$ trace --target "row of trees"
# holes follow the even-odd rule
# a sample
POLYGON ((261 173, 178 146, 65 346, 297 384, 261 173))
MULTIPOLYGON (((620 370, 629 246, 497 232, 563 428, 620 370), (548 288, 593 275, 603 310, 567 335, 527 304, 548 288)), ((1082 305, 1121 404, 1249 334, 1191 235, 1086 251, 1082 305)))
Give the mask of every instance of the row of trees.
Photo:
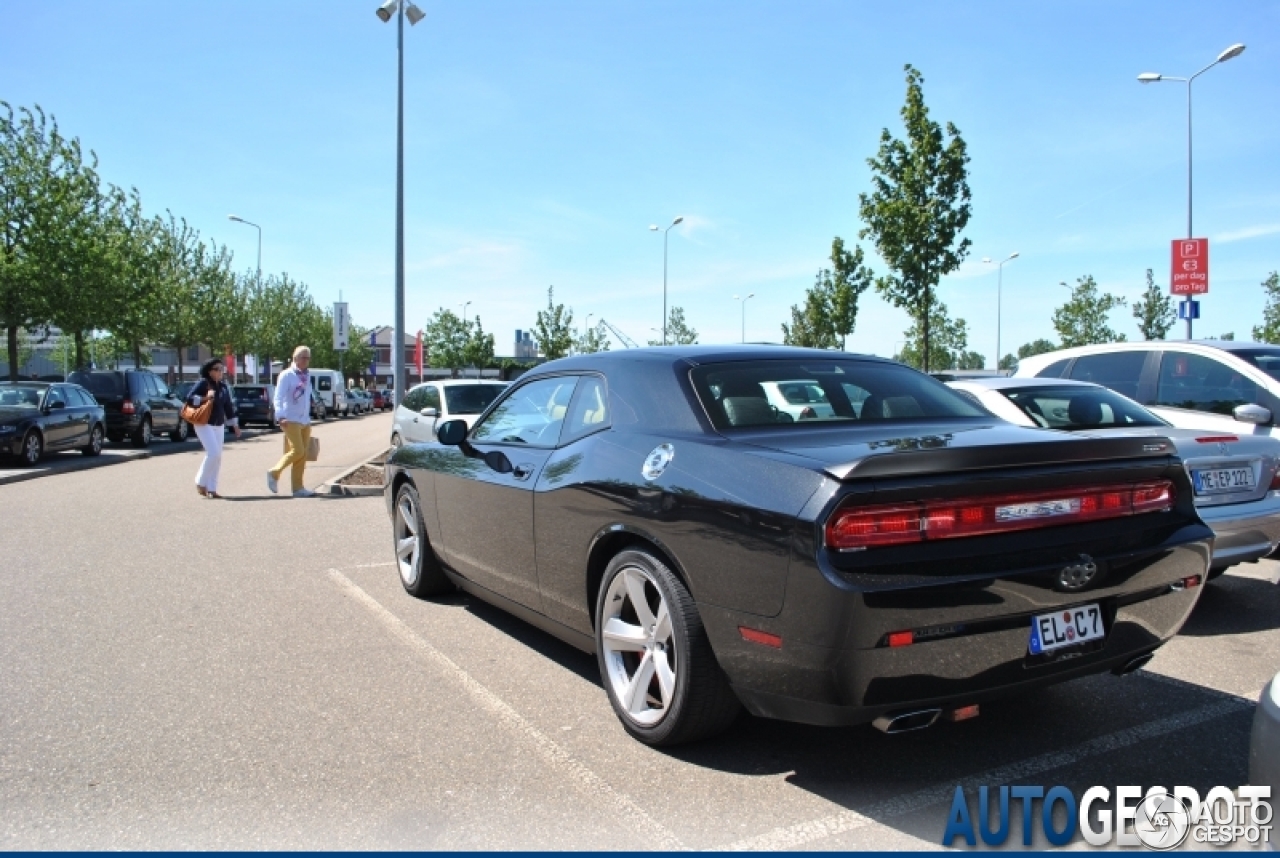
MULTIPOLYGON (((0 101, 0 326, 5 330, 10 380, 15 380, 23 362, 19 344, 57 327, 69 338, 75 367, 86 365, 86 342, 92 340, 97 358, 112 363, 131 355, 136 366, 148 364, 147 346, 154 344, 175 348, 180 373, 187 346, 206 343, 215 353, 226 347, 237 353, 286 358, 299 343, 313 348, 313 366, 337 366, 339 356, 332 350, 332 312, 318 307, 305 285, 284 273, 261 278, 256 272, 234 273, 228 248, 208 240, 175 214, 146 215, 136 189, 125 190, 101 179, 95 154, 61 132, 55 119, 37 107, 16 109, 0 101)), ((353 326, 348 363, 362 368, 373 355, 364 330, 353 326)))

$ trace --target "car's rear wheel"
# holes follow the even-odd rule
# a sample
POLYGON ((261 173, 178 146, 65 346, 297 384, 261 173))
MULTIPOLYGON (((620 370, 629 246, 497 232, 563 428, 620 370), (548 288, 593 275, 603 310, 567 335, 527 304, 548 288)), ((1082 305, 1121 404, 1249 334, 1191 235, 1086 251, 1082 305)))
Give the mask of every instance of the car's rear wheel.
POLYGON ((147 448, 151 443, 153 438, 151 421, 149 417, 144 417, 131 439, 134 446, 147 448))
POLYGON ((709 737, 728 728, 742 708, 716 660, 693 599, 685 585, 666 565, 648 551, 632 549, 621 552, 609 564, 604 575, 596 605, 595 624, 599 667, 611 705, 628 733, 650 746, 669 746, 709 737))
POLYGON ((454 590, 453 585, 439 566, 428 541, 418 493, 411 483, 406 483, 397 491, 393 528, 397 566, 404 589, 411 595, 420 598, 444 594, 454 590))
POLYGON ((103 446, 103 431, 101 426, 96 425, 92 428, 89 443, 81 449, 82 454, 88 457, 97 456, 101 454, 103 446))
POLYGON ((24 437, 21 457, 24 464, 28 466, 34 466, 38 464, 43 455, 44 450, 42 438, 38 431, 32 430, 24 437))
POLYGON ((169 435, 172 442, 184 442, 189 438, 190 432, 190 424, 185 420, 180 419, 176 428, 169 435))

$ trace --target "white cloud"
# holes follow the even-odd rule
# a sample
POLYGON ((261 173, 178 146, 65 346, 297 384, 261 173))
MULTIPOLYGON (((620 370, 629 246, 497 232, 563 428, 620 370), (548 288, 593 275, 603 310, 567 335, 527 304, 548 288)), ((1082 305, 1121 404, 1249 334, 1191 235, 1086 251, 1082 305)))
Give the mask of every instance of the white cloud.
POLYGON ((1227 243, 1276 234, 1280 234, 1280 224, 1263 224, 1218 234, 1211 239, 1215 243, 1227 243))

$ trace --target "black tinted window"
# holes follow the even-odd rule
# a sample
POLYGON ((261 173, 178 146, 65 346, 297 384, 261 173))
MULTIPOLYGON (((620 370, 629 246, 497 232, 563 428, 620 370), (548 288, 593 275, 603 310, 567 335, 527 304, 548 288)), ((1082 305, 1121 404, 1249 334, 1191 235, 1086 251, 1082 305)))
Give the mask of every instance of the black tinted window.
POLYGON ((1157 404, 1168 406, 1230 415, 1237 405, 1257 402, 1257 386, 1228 364, 1200 355, 1174 351, 1163 353, 1157 389, 1157 404))
POLYGON ((1070 362, 1069 358, 1051 363, 1038 373, 1036 377, 1045 377, 1058 378, 1062 376, 1067 366, 1070 362))
POLYGON ((745 427, 815 425, 836 422, 985 417, 989 415, 935 379, 900 365, 868 361, 818 359, 738 362, 700 366, 691 371, 692 382, 713 425, 720 430, 745 427), (781 389, 800 387, 807 390, 807 403, 791 403, 781 389))
POLYGON ((64 389, 67 395, 69 405, 77 407, 87 407, 96 405, 96 402, 92 400, 91 396, 78 388, 72 387, 65 387, 64 389))
POLYGON ((1137 397, 1138 385, 1147 355, 1147 351, 1125 351, 1112 353, 1088 355, 1077 358, 1070 374, 1072 379, 1090 382, 1104 386, 1131 398, 1137 397))
POLYGON ((260 401, 266 399, 266 389, 262 387, 244 387, 238 386, 233 389, 234 398, 238 401, 260 401))
POLYGON ((420 411, 425 405, 426 396, 425 391, 426 387, 419 387, 410 390, 405 396, 401 404, 405 408, 412 411, 420 411))
POLYGON ((438 412, 441 408, 441 399, 439 389, 434 386, 429 386, 422 389, 423 399, 423 403, 422 408, 436 408, 438 412))
POLYGON ((1135 403, 1106 388, 1100 388, 1065 385, 1060 387, 1040 387, 1000 391, 1041 427, 1069 431, 1103 428, 1163 426, 1165 422, 1135 403))
POLYGON ((80 385, 96 395, 121 396, 124 392, 121 375, 114 372, 84 372, 78 371, 70 374, 67 380, 80 385))
POLYGON ((52 407, 57 404, 61 404, 64 407, 68 405, 63 386, 58 385, 51 388, 46 399, 45 408, 52 407))
POLYGON ((444 388, 449 415, 468 415, 481 413, 490 405, 505 388, 501 385, 490 384, 486 385, 452 385, 444 388))
POLYGON ((1229 354, 1253 364, 1273 378, 1280 380, 1280 348, 1271 348, 1269 349, 1260 349, 1233 351, 1229 354))

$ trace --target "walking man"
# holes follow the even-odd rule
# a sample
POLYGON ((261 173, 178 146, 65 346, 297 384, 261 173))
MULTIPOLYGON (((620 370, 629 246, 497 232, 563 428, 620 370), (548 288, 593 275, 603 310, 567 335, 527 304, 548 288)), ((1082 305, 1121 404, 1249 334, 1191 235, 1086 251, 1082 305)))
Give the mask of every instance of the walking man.
POLYGON ((291 367, 280 374, 276 385, 274 401, 276 419, 284 433, 287 447, 285 454, 267 474, 267 486, 272 493, 277 493, 279 479, 286 468, 290 469, 292 497, 311 497, 315 493, 304 487, 303 480, 311 434, 310 418, 311 404, 311 384, 308 370, 311 356, 308 346, 300 346, 295 349, 291 367))

